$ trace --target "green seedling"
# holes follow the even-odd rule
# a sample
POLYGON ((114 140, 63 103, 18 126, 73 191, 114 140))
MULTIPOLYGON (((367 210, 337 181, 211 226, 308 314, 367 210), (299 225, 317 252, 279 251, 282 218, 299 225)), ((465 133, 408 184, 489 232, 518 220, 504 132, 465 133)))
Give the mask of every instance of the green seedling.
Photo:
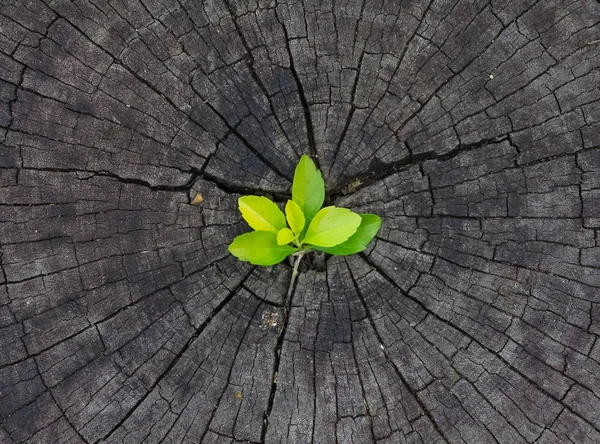
POLYGON ((320 251, 333 255, 350 255, 364 250, 380 228, 381 220, 376 214, 357 214, 348 209, 332 206, 322 207, 325 197, 324 182, 321 173, 307 155, 303 155, 295 171, 292 187, 292 199, 285 204, 285 215, 274 202, 263 196, 244 196, 238 199, 239 208, 244 219, 254 231, 237 236, 229 246, 228 251, 241 260, 250 262, 255 265, 268 266, 281 262, 291 255, 295 258, 291 287, 297 275, 299 263, 304 255, 312 251, 320 251))

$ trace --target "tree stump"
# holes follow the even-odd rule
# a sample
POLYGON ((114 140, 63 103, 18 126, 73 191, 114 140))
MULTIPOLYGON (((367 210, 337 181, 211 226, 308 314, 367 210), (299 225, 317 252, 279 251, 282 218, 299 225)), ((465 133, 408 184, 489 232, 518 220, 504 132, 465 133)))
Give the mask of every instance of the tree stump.
POLYGON ((593 0, 272 1, 194 0, 130 1, 6 0, 0 12, 0 443, 69 443, 596 443, 600 440, 600 4, 593 0), (302 271, 289 307, 284 298, 291 272, 287 263, 263 269, 235 260, 226 250, 235 235, 248 230, 236 209, 241 194, 265 194, 282 203, 289 197, 294 168, 303 152, 312 155, 325 177, 329 203, 382 216, 382 229, 365 253, 347 257, 328 257, 324 268, 302 271))

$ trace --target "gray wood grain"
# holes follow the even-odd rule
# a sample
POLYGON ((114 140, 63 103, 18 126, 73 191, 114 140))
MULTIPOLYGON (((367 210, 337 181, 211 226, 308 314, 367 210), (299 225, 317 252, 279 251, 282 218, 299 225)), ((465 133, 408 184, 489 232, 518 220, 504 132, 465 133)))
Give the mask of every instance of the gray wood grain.
POLYGON ((492 443, 600 443, 600 2, 592 0, 366 0, 318 1, 146 0, 126 2, 79 0, 6 0, 0 4, 0 441, 6 443, 492 443), (283 204, 289 197, 294 168, 303 153, 311 154, 324 174, 328 203, 382 216, 382 229, 366 252, 346 258, 328 257, 324 271, 303 268, 290 303, 284 300, 291 272, 288 262, 269 268, 252 267, 231 257, 226 248, 234 236, 247 230, 236 207, 240 194, 265 194, 283 204))

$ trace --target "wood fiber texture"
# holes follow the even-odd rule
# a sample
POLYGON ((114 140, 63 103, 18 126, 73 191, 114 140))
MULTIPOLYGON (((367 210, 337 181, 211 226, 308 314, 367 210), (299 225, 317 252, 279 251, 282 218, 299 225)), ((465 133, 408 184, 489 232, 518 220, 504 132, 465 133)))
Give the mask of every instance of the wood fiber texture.
POLYGON ((593 0, 265 0, 3 0, 0 7, 0 443, 395 443, 577 443, 600 443, 600 2, 593 0), (284 302, 291 271, 287 262, 270 268, 253 267, 230 256, 226 248, 234 236, 248 230, 236 207, 240 194, 270 195, 282 204, 289 196, 294 167, 303 153, 311 154, 324 174, 329 203, 381 215, 384 224, 374 242, 360 255, 327 258, 325 270, 303 270, 288 307, 284 302))

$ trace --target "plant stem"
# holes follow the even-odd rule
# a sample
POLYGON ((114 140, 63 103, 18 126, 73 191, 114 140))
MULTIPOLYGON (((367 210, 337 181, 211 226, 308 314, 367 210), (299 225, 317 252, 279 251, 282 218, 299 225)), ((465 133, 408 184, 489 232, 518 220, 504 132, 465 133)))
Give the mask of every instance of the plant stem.
POLYGON ((300 263, 306 251, 301 251, 295 254, 295 260, 294 264, 291 278, 286 298, 285 305, 286 309, 288 307, 290 302, 295 282, 298 276, 298 271, 300 263))

